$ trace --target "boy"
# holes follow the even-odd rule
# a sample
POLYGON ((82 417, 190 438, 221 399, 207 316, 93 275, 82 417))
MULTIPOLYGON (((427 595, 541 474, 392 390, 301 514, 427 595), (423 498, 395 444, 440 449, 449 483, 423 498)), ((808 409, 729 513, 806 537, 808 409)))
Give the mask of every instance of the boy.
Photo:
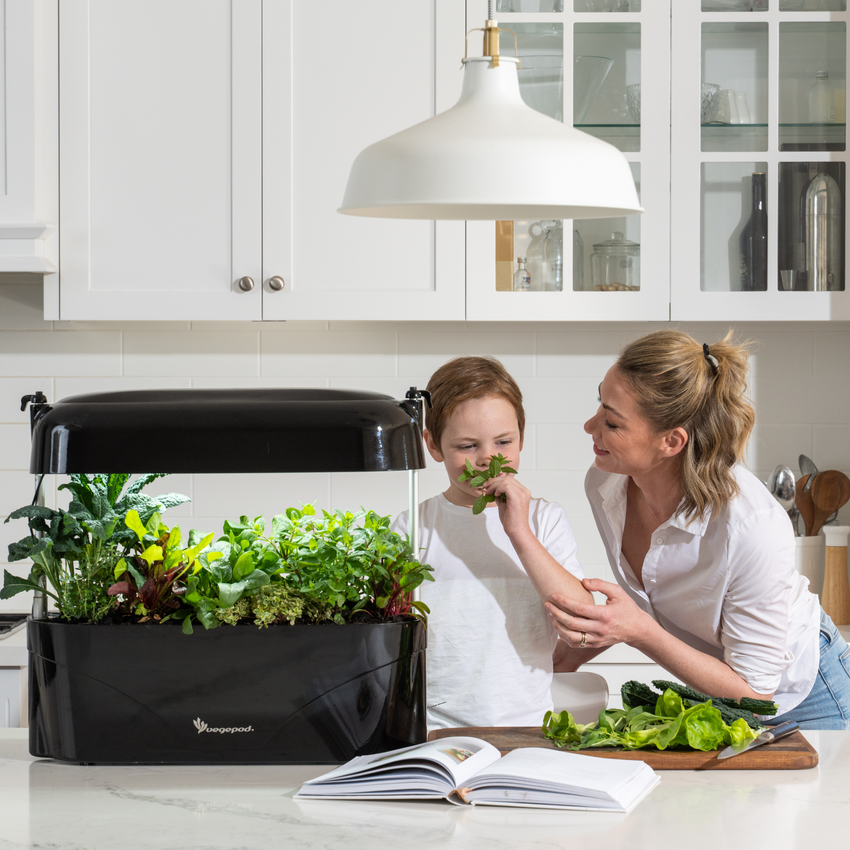
MULTIPOLYGON (((583 574, 577 560, 575 540, 562 507, 531 496, 513 475, 503 474, 476 489, 458 481, 467 459, 477 469, 487 469, 491 455, 502 453, 518 471, 525 424, 521 393, 516 383, 496 359, 463 356, 444 364, 428 381, 433 407, 426 412, 425 444, 433 459, 445 465, 449 480, 447 491, 420 504, 420 559, 434 568, 434 581, 421 586, 421 598, 430 608, 427 657, 428 727, 539 725, 552 705, 550 692, 557 635, 542 604, 556 591, 593 604, 591 595, 580 584, 583 574), (498 497, 479 515, 473 515, 471 506, 483 490, 498 497)), ((394 531, 407 535, 409 523, 407 511, 393 522, 394 531)))

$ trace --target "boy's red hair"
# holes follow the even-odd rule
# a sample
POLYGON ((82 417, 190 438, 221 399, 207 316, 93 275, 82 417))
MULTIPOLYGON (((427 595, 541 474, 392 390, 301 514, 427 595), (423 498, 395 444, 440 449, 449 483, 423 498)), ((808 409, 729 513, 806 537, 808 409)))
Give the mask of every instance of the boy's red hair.
POLYGON ((493 396, 504 398, 512 405, 516 413, 521 438, 524 434, 525 418, 521 392, 517 384, 499 361, 494 358, 474 356, 465 356, 452 359, 438 369, 430 378, 426 389, 431 393, 432 407, 426 411, 426 424, 435 446, 439 448, 447 420, 460 404, 471 399, 493 396))

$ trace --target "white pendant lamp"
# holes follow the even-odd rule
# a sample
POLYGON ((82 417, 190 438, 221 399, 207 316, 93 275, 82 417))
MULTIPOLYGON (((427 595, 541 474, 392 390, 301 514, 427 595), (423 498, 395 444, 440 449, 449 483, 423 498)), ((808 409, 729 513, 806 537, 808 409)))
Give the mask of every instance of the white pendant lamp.
POLYGON ((461 97, 455 106, 432 118, 363 149, 353 163, 340 212, 349 215, 403 219, 454 220, 583 219, 621 216, 642 212, 628 162, 618 148, 527 107, 520 94, 516 58, 498 56, 498 28, 492 14, 485 27, 484 56, 464 59, 464 77, 461 97))

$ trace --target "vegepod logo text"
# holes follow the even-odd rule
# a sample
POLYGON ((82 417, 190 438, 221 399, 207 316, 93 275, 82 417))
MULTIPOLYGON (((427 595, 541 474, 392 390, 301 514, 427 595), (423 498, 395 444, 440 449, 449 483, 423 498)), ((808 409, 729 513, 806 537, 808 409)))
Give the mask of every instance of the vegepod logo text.
POLYGON ((193 723, 199 734, 204 732, 209 733, 227 734, 253 732, 253 726, 235 727, 211 727, 204 721, 197 717, 193 723))

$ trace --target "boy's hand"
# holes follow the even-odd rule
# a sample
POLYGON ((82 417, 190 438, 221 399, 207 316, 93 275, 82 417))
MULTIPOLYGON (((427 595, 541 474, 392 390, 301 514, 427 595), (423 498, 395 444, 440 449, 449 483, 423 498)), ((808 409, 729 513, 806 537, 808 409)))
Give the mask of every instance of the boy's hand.
POLYGON ((518 542, 515 538, 524 534, 531 534, 528 520, 531 495, 529 490, 514 477, 515 473, 503 474, 486 482, 484 486, 485 492, 493 500, 497 501, 500 519, 507 535, 514 543, 518 542))
MULTIPOLYGON (((457 480, 462 483, 468 481, 471 487, 484 489, 484 485, 489 481, 505 473, 516 474, 516 470, 507 465, 511 461, 500 454, 490 456, 490 464, 488 470, 475 470, 468 459, 465 463, 465 468, 457 480)), ((473 514, 480 514, 489 502, 495 502, 496 496, 485 491, 478 497, 473 506, 473 514)), ((506 500, 503 494, 502 501, 506 500)))

